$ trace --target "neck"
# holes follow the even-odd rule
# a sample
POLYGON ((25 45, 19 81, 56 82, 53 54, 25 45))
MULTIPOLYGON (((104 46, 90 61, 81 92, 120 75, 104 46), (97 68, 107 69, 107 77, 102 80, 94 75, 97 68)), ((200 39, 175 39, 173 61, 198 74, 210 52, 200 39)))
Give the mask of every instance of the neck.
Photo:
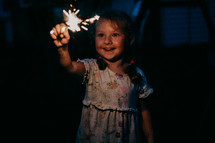
POLYGON ((108 65, 108 67, 117 67, 115 68, 120 67, 123 65, 123 61, 121 60, 117 60, 119 61, 109 62, 111 61, 106 61, 106 62, 108 65))
POLYGON ((106 61, 104 61, 108 64, 108 68, 113 71, 117 73, 123 74, 127 65, 122 59, 119 60, 114 62, 106 61))

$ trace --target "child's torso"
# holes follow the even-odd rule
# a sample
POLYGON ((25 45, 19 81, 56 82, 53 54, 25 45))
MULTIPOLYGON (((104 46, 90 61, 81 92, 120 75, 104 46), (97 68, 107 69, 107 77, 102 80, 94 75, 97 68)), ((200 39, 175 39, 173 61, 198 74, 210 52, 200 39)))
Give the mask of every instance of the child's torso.
POLYGON ((88 75, 88 82, 86 85, 86 93, 85 97, 83 101, 84 105, 93 105, 101 109, 110 109, 124 111, 137 111, 136 107, 137 99, 138 101, 137 89, 137 85, 134 85, 131 81, 127 74, 119 74, 115 73, 108 68, 104 70, 99 70, 95 63, 95 67, 91 66, 91 69, 88 75))

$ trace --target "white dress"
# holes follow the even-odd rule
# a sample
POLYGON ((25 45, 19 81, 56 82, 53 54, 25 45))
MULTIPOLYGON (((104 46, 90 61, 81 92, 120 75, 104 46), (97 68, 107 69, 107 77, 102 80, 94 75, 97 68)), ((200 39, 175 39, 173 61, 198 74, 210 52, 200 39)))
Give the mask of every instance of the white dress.
POLYGON ((76 143, 136 143, 139 141, 138 136, 139 138, 138 132, 139 134, 138 115, 137 104, 138 98, 145 98, 154 91, 147 83, 143 72, 137 67, 137 71, 142 75, 143 80, 140 86, 133 84, 130 80, 127 74, 120 75, 111 71, 108 67, 104 70, 99 70, 98 66, 95 59, 84 59, 82 60, 77 60, 84 63, 86 70, 85 78, 86 80, 86 91, 85 96, 83 102, 83 107, 80 124, 78 130, 76 139, 76 143))

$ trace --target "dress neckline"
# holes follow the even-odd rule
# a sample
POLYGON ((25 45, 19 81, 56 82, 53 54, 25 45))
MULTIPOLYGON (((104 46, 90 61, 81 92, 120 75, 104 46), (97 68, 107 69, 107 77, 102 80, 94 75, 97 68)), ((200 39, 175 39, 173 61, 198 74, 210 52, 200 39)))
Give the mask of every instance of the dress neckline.
POLYGON ((109 72, 118 77, 126 77, 129 76, 125 73, 121 73, 123 74, 115 72, 111 70, 111 69, 107 67, 108 72, 109 72))

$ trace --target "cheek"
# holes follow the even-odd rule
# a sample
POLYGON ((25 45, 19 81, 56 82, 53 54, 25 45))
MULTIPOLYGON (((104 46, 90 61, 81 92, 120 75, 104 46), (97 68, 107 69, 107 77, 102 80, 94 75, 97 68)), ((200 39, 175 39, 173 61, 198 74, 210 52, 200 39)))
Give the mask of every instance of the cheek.
POLYGON ((95 47, 97 50, 100 46, 99 42, 96 40, 95 41, 95 47))
POLYGON ((95 48, 98 53, 99 51, 101 48, 100 49, 101 45, 100 42, 97 40, 95 40, 95 48))
POLYGON ((95 38, 95 45, 100 45, 101 41, 101 39, 99 38, 95 38))
POLYGON ((121 40, 118 40, 114 43, 117 45, 122 48, 125 46, 125 42, 122 38, 121 40))

